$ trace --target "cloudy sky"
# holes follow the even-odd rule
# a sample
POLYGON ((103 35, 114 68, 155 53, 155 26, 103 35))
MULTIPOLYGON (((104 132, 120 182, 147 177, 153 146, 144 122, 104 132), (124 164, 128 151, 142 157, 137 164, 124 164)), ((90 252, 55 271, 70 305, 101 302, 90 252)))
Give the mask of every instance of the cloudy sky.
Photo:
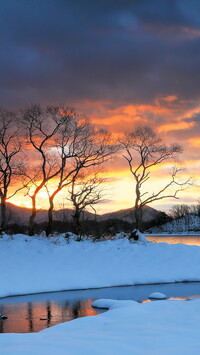
MULTIPOLYGON (((116 134, 126 129, 132 129, 141 124, 150 125, 167 142, 180 142, 184 148, 182 159, 188 173, 198 181, 200 166, 199 154, 200 144, 200 2, 196 0, 73 0, 0 0, 0 39, 1 43, 0 60, 0 105, 9 108, 18 108, 33 103, 64 103, 77 107, 79 111, 88 115, 97 126, 107 128, 116 134)), ((118 207, 113 200, 112 208, 131 207, 129 176, 125 166, 114 163, 112 173, 116 178, 116 184, 110 199, 118 200, 118 207), (118 198, 114 197, 118 190, 118 198)), ((190 191, 185 192, 180 202, 195 202, 200 196, 198 188, 194 187, 190 191)), ((164 210, 169 204, 169 202, 162 202, 164 210)), ((155 182, 161 176, 158 172, 155 182)))

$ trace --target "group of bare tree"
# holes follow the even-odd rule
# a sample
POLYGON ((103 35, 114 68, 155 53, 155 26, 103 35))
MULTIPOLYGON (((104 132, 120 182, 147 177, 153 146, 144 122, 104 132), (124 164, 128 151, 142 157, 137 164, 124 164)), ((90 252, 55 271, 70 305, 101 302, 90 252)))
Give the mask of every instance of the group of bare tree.
POLYGON ((193 205, 183 204, 179 204, 173 205, 170 211, 170 214, 172 218, 176 220, 179 219, 183 218, 189 215, 193 215, 200 216, 200 202, 198 201, 197 203, 193 205))
POLYGON ((115 156, 116 152, 121 151, 129 166, 135 185, 135 204, 136 228, 141 229, 142 213, 143 206, 158 200, 170 197, 177 198, 178 192, 186 188, 190 180, 181 182, 176 179, 180 169, 174 166, 169 182, 157 191, 149 192, 144 190, 145 183, 150 179, 151 168, 169 160, 175 159, 182 151, 181 147, 175 144, 168 147, 158 138, 150 127, 140 127, 132 132, 126 133, 121 141, 113 143, 110 133, 104 130, 97 130, 86 117, 78 114, 75 109, 65 106, 48 106, 43 108, 39 105, 33 105, 17 113, 2 109, 0 111, 0 187, 1 209, 1 229, 5 229, 6 219, 6 201, 17 193, 20 189, 24 188, 31 201, 32 206, 29 224, 29 235, 33 235, 37 208, 37 198, 42 189, 46 190, 49 204, 48 213, 48 221, 45 235, 50 235, 52 229, 53 215, 55 197, 65 188, 68 192, 68 196, 74 207, 74 222, 76 232, 80 233, 80 215, 88 206, 92 206, 100 201, 102 196, 102 185, 106 180, 99 175, 104 163, 115 156), (176 188, 171 192, 172 187, 176 188))
POLYGON ((170 214, 178 227, 178 225, 182 225, 184 224, 186 229, 189 230, 191 222, 192 222, 194 216, 200 216, 200 201, 197 202, 197 203, 193 205, 183 204, 177 204, 171 207, 170 214))
POLYGON ((103 180, 97 176, 96 169, 113 156, 117 149, 117 146, 112 144, 110 134, 106 131, 95 129, 86 117, 78 115, 74 109, 64 106, 50 106, 43 108, 39 105, 35 105, 26 109, 17 116, 13 113, 2 110, 2 127, 0 141, 0 159, 1 187, 0 191, 1 195, 1 205, 2 221, 1 228, 5 229, 5 218, 6 200, 15 194, 19 189, 26 188, 26 193, 31 199, 32 207, 29 225, 29 235, 34 235, 34 227, 37 210, 37 197, 40 191, 45 188, 47 193, 49 202, 48 219, 46 234, 50 234, 52 227, 54 204, 54 200, 58 193, 71 185, 70 194, 71 200, 75 208, 75 220, 78 222, 81 211, 89 204, 93 204, 100 200, 101 196, 100 189, 100 184, 103 180), (23 176, 22 183, 22 187, 18 188, 8 197, 8 188, 13 188, 12 181, 17 175, 23 176), (22 160, 22 152, 27 151, 27 161, 24 164, 25 156, 22 160), (83 185, 79 182, 83 179, 83 171, 85 176, 83 185), (15 124, 20 122, 20 128, 15 124), (21 159, 17 161, 17 154, 21 159), (25 142, 23 146, 21 142, 25 142))

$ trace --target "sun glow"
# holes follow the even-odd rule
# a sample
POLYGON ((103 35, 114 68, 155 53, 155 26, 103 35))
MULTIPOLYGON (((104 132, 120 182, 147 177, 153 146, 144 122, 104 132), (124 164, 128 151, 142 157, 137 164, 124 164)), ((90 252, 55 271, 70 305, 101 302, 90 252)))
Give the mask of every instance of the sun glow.
MULTIPOLYGON (((181 157, 182 164, 190 172, 182 172, 181 175, 191 175, 197 182, 199 178, 199 166, 200 162, 196 151, 200 146, 200 140, 197 134, 198 128, 198 116, 200 112, 200 107, 198 103, 180 100, 177 95, 172 94, 167 96, 158 96, 155 100, 148 104, 132 104, 117 106, 112 102, 98 102, 86 101, 81 103, 80 110, 91 117, 91 121, 98 128, 104 128, 111 131, 113 139, 117 140, 124 132, 133 130, 138 126, 149 126, 158 133, 166 144, 168 145, 174 142, 182 144, 185 149, 181 157)), ((97 204, 97 210, 102 213, 132 207, 134 204, 134 183, 126 161, 121 156, 121 151, 119 156, 106 164, 101 173, 102 178, 108 179, 104 182, 105 190, 105 194, 104 203, 97 204)), ((163 182, 167 182, 174 162, 166 162, 152 168, 151 173, 151 178, 146 184, 147 191, 153 191, 157 188, 161 187, 163 182)), ((27 195, 24 189, 8 201, 20 206, 31 208, 31 198, 27 195)), ((199 189, 194 187, 185 192, 180 193, 180 201, 189 201, 193 202, 198 199, 199 189)), ((44 187, 39 193, 37 197, 37 209, 48 209, 48 194, 44 187)), ((55 200, 55 209, 59 209, 64 203, 66 207, 71 207, 70 203, 67 199, 67 190, 62 190, 57 196, 55 200)), ((152 205, 161 208, 166 209, 166 204, 175 203, 177 202, 171 199, 168 201, 160 201, 152 205)), ((50 194, 53 192, 58 182, 55 178, 48 186, 50 194)), ((37 165, 37 158, 33 153, 32 147, 27 147, 34 164, 37 165)))

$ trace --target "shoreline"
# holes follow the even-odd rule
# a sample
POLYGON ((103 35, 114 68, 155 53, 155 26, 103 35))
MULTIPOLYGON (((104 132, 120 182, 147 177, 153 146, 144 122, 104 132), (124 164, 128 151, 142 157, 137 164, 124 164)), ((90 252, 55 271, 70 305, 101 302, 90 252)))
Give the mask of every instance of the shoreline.
POLYGON ((0 297, 0 300, 8 298, 20 297, 25 296, 37 295, 46 294, 68 292, 93 290, 106 289, 110 288, 127 287, 147 286, 152 285, 168 285, 177 284, 196 283, 200 283, 200 279, 199 281, 193 280, 187 280, 183 281, 165 282, 145 283, 130 284, 118 285, 110 286, 98 287, 84 288, 72 289, 58 290, 41 292, 25 293, 19 294, 15 294, 7 296, 0 297))

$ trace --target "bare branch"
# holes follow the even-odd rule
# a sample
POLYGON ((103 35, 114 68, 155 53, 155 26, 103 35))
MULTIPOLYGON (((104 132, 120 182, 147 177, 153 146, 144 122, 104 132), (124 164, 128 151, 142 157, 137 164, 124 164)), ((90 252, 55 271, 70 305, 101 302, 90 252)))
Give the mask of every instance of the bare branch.
POLYGON ((23 176, 24 165, 23 161, 19 159, 22 148, 22 144, 19 137, 20 131, 18 118, 15 112, 13 112, 0 108, 0 188, 1 210, 1 214, 2 220, 1 225, 1 229, 5 229, 6 223, 6 200, 12 197, 19 191, 23 189, 23 185, 17 188, 13 191, 11 195, 8 195, 12 183, 17 177, 19 178, 23 176))
POLYGON ((177 144, 173 144, 168 147, 164 144, 160 138, 159 139, 150 127, 140 127, 130 133, 126 133, 124 140, 121 141, 121 145, 124 152, 123 157, 127 160, 130 171, 133 176, 135 184, 135 195, 136 193, 135 202, 136 228, 141 228, 141 215, 142 207, 145 205, 161 199, 172 197, 176 199, 179 192, 187 188, 191 183, 191 179, 181 182, 176 179, 177 175, 180 171, 176 166, 173 170, 170 181, 165 186, 155 193, 150 191, 146 192, 142 192, 141 189, 150 178, 151 169, 156 166, 166 161, 172 160, 176 160, 179 155, 182 151, 182 147, 177 144), (166 192, 172 187, 176 188, 175 192, 172 193, 166 192))

